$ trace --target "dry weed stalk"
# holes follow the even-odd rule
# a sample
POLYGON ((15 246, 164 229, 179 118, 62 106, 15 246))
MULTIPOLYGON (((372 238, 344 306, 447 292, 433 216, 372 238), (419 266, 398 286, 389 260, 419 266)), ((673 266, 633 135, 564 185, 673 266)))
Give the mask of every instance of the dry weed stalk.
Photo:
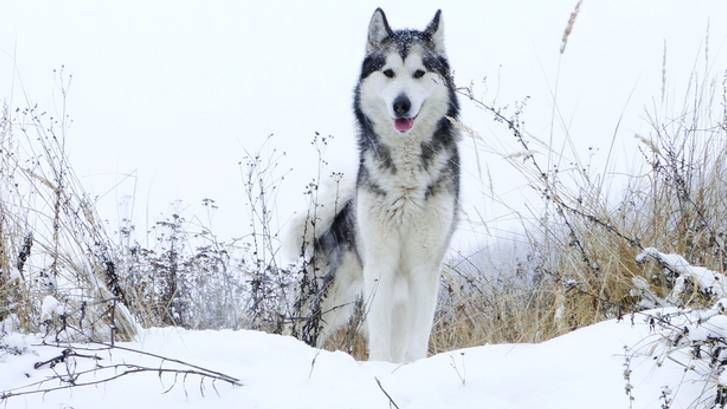
POLYGON ((582 0, 578 0, 574 8, 569 17, 569 19, 563 33, 562 37, 560 50, 560 54, 563 54, 567 45, 570 36, 574 27, 575 22, 578 15, 580 11, 581 3, 582 5, 582 0))

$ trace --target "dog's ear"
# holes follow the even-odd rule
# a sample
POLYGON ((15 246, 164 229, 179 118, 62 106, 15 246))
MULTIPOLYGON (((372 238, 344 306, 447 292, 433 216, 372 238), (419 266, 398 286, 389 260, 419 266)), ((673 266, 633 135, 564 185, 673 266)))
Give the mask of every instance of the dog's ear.
POLYGON ((372 52, 381 46, 381 44, 385 39, 393 34, 382 8, 377 8, 374 12, 369 25, 367 45, 366 50, 367 54, 372 52))
POLYGON ((437 10, 434 17, 427 27, 424 32, 430 39, 435 51, 440 54, 445 54, 444 42, 444 38, 443 23, 441 17, 441 10, 437 10))

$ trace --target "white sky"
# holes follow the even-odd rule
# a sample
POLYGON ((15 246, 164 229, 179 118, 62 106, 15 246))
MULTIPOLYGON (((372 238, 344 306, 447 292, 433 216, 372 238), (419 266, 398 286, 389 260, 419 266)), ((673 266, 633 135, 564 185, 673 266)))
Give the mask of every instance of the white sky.
MULTIPOLYGON (((557 80, 557 108, 564 120, 556 119, 553 149, 561 150, 566 128, 583 159, 589 146, 599 149, 595 162, 604 159, 620 114, 625 111, 616 144, 614 167, 628 167, 635 155, 634 132, 649 134, 644 111, 660 93, 663 44, 667 44, 667 79, 676 108, 694 64, 703 74, 705 37, 710 19, 709 75, 717 75, 727 68, 727 27, 720 22, 727 14, 725 0, 676 1, 672 0, 585 0, 564 56, 559 55, 561 35, 576 0, 354 2, 310 1, 291 2, 271 1, 69 1, 1 0, 0 5, 0 96, 14 106, 24 106, 23 93, 50 111, 58 101, 52 69, 64 64, 73 77, 68 108, 75 121, 67 143, 73 166, 89 191, 99 196, 99 212, 114 225, 120 217, 133 217, 141 229, 178 198, 183 200, 194 215, 202 198, 214 198, 220 207, 213 226, 224 236, 241 236, 247 227, 238 163, 245 148, 255 152, 269 134, 276 134, 268 145, 287 152, 284 168, 294 168, 283 186, 276 214, 283 225, 293 210, 303 205, 303 184, 313 177, 317 165, 310 141, 314 131, 337 137, 327 151, 332 168, 352 173, 356 164, 351 96, 363 56, 367 24, 373 9, 381 4, 394 28, 424 27, 438 7, 443 9, 446 45, 458 85, 487 78, 486 98, 504 104, 531 96, 525 116, 528 132, 547 140, 557 80)), ((488 141, 480 156, 491 173, 496 197, 523 212, 529 195, 524 179, 500 156, 518 150, 505 128, 465 103, 463 120, 488 141)), ((477 208, 491 229, 463 227, 459 242, 461 246, 499 236, 516 228, 511 212, 482 195, 473 158, 471 140, 464 145, 465 211, 477 208)))

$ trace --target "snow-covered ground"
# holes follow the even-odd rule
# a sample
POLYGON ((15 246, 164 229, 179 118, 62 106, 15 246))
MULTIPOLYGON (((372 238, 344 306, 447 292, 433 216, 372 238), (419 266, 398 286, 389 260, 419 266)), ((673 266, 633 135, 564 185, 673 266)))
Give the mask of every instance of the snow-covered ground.
MULTIPOLYGON (((638 315, 635 320, 608 321, 582 329, 540 344, 489 345, 444 353, 406 365, 357 361, 345 353, 316 350, 292 338, 251 331, 187 331, 176 328, 152 329, 142 332, 138 341, 121 345, 179 359, 238 378, 243 386, 232 386, 218 381, 214 389, 209 381, 203 383, 204 396, 200 392, 200 378, 191 375, 185 379, 167 374, 160 376, 155 372, 134 374, 95 386, 11 398, 4 403, 6 408, 72 408, 76 409, 115 408, 391 408, 590 408, 628 408, 629 404, 625 393, 624 364, 624 345, 637 353, 630 362, 633 408, 659 408, 662 388, 668 385, 674 399, 672 408, 685 407, 696 398, 703 385, 689 380, 682 367, 667 359, 659 368, 651 356, 658 339, 638 315), (395 403, 391 405, 384 389, 395 403)), ((13 339, 16 344, 31 344, 25 354, 0 356, 0 391, 32 383, 54 374, 47 364, 36 371, 33 364, 57 356, 61 350, 53 347, 32 345, 34 338, 13 339)), ((180 365, 135 353, 115 350, 101 353, 101 364, 132 363, 157 368, 174 368, 180 365)), ((93 365, 91 358, 76 358, 76 372, 93 365)), ((92 382, 122 371, 91 374, 86 380, 92 382)), ((62 362, 54 368, 59 374, 66 370, 62 362)), ((56 380, 43 387, 59 386, 56 380)))

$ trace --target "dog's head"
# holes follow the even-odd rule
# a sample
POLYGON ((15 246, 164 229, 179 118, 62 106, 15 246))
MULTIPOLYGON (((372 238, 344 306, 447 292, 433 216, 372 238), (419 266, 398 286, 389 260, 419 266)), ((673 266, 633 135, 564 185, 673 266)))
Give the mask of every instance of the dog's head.
POLYGON ((366 53, 356 94, 356 108, 359 120, 372 122, 378 130, 384 130, 386 134, 399 135, 434 126, 445 116, 456 116, 458 108, 444 47, 443 30, 441 11, 437 11, 433 19, 423 31, 411 30, 391 30, 383 10, 377 9, 372 16, 369 26, 366 53))

